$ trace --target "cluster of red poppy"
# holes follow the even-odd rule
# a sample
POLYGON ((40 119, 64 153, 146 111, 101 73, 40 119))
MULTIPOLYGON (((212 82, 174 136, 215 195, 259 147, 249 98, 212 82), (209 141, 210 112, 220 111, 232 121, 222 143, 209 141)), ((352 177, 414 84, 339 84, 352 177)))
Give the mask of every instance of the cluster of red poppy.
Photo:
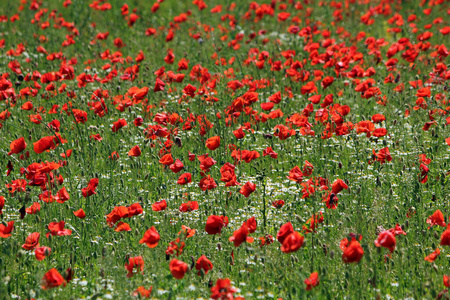
MULTIPOLYGON (((234 265, 234 252, 255 241, 251 235, 259 234, 259 248, 274 244, 274 234, 282 253, 301 253, 307 237, 315 238, 330 220, 335 221, 342 206, 352 201, 356 178, 348 167, 338 163, 346 172, 330 172, 330 165, 321 165, 321 160, 331 161, 332 154, 322 157, 304 145, 310 143, 331 146, 337 141, 346 147, 352 147, 356 158, 365 162, 360 167, 380 173, 400 160, 397 121, 415 117, 419 125, 419 132, 433 142, 430 152, 450 144, 450 139, 442 136, 450 123, 448 87, 450 72, 448 65, 449 8, 445 0, 423 0, 406 10, 400 1, 298 1, 272 0, 212 5, 202 0, 196 0, 179 6, 188 9, 173 16, 165 0, 155 0, 147 11, 114 0, 89 0, 86 9, 99 20, 115 16, 127 31, 120 37, 107 25, 66 19, 67 11, 75 9, 71 0, 65 0, 59 9, 48 9, 46 1, 21 0, 17 8, 0 17, 5 34, 0 36, 0 48, 6 57, 5 72, 0 75, 0 129, 11 136, 4 139, 5 194, 0 197, 0 239, 15 239, 39 261, 62 250, 51 239, 67 239, 99 215, 111 234, 130 234, 132 221, 146 220, 146 214, 166 218, 173 209, 178 216, 197 215, 207 235, 225 235, 234 265), (114 199, 115 180, 97 172, 99 166, 109 168, 107 173, 126 168, 148 181, 148 174, 154 174, 161 183, 148 183, 159 198, 120 201, 114 199), (305 203, 305 221, 300 218, 285 219, 277 226, 266 226, 266 213, 291 212, 298 203, 305 203), (267 176, 272 186, 290 183, 300 196, 266 199, 267 176), (235 199, 263 204, 244 219, 233 211, 235 199), (343 19, 354 14, 354 21, 368 30, 352 33, 343 19), (168 196, 177 188, 187 195, 181 203, 168 196), (199 201, 203 198, 215 197, 219 212, 199 201), (31 219, 28 215, 35 215, 46 226, 30 230, 31 219), (162 51, 149 61, 148 42, 162 51), (184 53, 174 43, 202 50, 184 53), (316 15, 322 9, 330 10, 329 21, 316 15), (96 49, 95 53, 73 54, 83 48, 96 49), (22 36, 20 26, 30 26, 29 36, 22 36), (277 33, 272 35, 269 20, 277 23, 277 33), (50 247, 39 245, 44 232, 50 247), (300 147, 301 158, 289 156, 300 147), (203 195, 193 200, 195 190, 203 195), (159 18, 164 11, 171 18, 159 18), (112 199, 100 204, 100 197, 112 199), (102 148, 102 161, 96 158, 102 148), (155 29, 147 24, 161 24, 155 29), (367 146, 365 153, 359 142, 367 146), (284 176, 274 175, 275 169, 284 176)), ((145 231, 139 243, 153 249, 163 242, 171 276, 181 281, 192 269, 203 279, 213 268, 214 258, 207 251, 190 265, 182 260, 199 228, 183 226, 176 236, 158 222, 145 231)), ((394 172, 414 171, 416 193, 432 181, 447 181, 441 173, 434 179, 437 159, 422 147, 413 165, 394 172)), ((391 229, 378 228, 373 246, 389 249, 384 259, 395 257, 398 235, 407 235, 403 227, 397 224, 391 229)), ((343 264, 359 263, 364 255, 361 234, 351 233, 340 242, 343 264)), ((431 229, 440 231, 440 246, 450 246, 450 227, 440 209, 432 208, 436 211, 425 220, 431 229)), ((41 286, 44 290, 66 285, 73 278, 73 271, 52 268, 43 275, 41 286)), ((216 284, 210 281, 211 299, 233 299, 238 291, 229 278, 217 278, 216 284)), ((144 274, 146 255, 125 256, 126 277, 144 274)), ((319 272, 313 272, 304 281, 306 291, 319 285, 319 272)), ((149 298, 153 287, 139 286, 132 295, 149 298)), ((426 262, 435 262, 442 250, 433 246, 435 251, 425 257, 426 262)), ((416 210, 408 206, 407 219, 414 216, 416 210)), ((450 287, 450 278, 444 274, 444 286, 450 287)))

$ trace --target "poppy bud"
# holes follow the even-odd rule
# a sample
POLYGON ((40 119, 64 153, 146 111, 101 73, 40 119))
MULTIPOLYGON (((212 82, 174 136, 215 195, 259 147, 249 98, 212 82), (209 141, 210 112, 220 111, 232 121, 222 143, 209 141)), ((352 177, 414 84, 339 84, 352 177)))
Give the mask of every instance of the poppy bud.
POLYGON ((26 254, 26 252, 24 250, 20 249, 17 253, 17 257, 20 259, 22 256, 26 254))
POLYGON ((26 215, 25 206, 24 204, 19 210, 20 215, 20 219, 24 219, 25 215, 26 215))
POLYGON ((434 263, 433 262, 432 267, 436 272, 438 272, 438 268, 436 264, 434 263))
POLYGON ((304 220, 298 215, 295 216, 296 218, 299 223, 304 223, 304 220))
POLYGON ((180 137, 175 137, 174 141, 175 143, 178 147, 182 147, 182 142, 180 137))
POLYGON ((293 264, 298 263, 298 258, 296 256, 292 255, 291 256, 291 260, 293 264))
MULTIPOLYGON (((438 233, 438 232, 435 231, 434 233, 434 237, 437 239, 441 238, 440 237, 438 233)), ((435 246, 434 248, 436 248, 435 246)))
POLYGON ((342 162, 339 161, 338 167, 340 168, 338 169, 342 169, 343 165, 342 162))
POLYGON ((330 251, 330 258, 333 259, 335 254, 334 250, 330 251))

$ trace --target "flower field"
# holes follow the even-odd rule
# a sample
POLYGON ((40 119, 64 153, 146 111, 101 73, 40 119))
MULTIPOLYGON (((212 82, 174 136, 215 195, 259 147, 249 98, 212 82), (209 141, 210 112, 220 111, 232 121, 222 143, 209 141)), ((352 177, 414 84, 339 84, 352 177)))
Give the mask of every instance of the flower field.
POLYGON ((445 0, 344 0, 324 1, 302 0, 148 0, 28 0, 14 1, 0 0, 0 219, 0 299, 442 299, 450 299, 450 117, 450 2, 445 0))

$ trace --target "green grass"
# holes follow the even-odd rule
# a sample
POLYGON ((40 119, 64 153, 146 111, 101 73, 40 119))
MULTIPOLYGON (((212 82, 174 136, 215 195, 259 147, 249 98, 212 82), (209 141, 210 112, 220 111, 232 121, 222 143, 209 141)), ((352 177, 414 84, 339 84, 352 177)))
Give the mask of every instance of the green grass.
MULTIPOLYGON (((17 97, 0 101, 0 112, 8 110, 12 116, 0 122, 0 159, 2 182, 0 193, 5 199, 1 222, 15 221, 11 237, 0 239, 0 299, 43 299, 127 299, 140 286, 153 289, 150 297, 157 299, 208 299, 218 278, 229 278, 237 291, 234 295, 252 299, 299 299, 434 298, 445 289, 442 276, 449 273, 448 246, 439 246, 444 227, 428 227, 427 218, 440 208, 447 222, 449 201, 448 174, 449 147, 444 140, 450 135, 446 122, 447 104, 435 100, 438 93, 449 99, 448 82, 429 84, 432 98, 426 98, 427 108, 415 110, 417 89, 411 87, 409 81, 422 80, 425 84, 438 63, 448 64, 448 57, 440 59, 432 54, 442 44, 449 48, 450 38, 438 31, 448 25, 448 2, 435 6, 427 16, 416 2, 390 3, 389 15, 376 14, 372 25, 364 25, 359 17, 380 3, 343 5, 343 19, 334 21, 332 5, 304 4, 302 11, 287 2, 278 2, 273 16, 267 15, 255 23, 255 12, 249 9, 250 1, 236 1, 234 10, 228 11, 231 1, 207 1, 208 7, 201 11, 189 1, 164 1, 156 13, 151 13, 152 1, 128 1, 130 14, 135 7, 140 17, 131 28, 121 14, 122 1, 109 0, 112 10, 100 11, 89 7, 90 1, 72 0, 72 5, 63 8, 62 1, 44 1, 41 7, 49 10, 40 19, 51 23, 46 30, 30 22, 38 11, 29 9, 30 2, 19 12, 19 3, 0 0, 0 15, 12 16, 18 12, 19 21, 0 23, 0 40, 5 40, 0 67, 1 74, 7 74, 17 97), (315 77, 314 70, 324 73, 315 83, 322 98, 333 93, 335 103, 350 106, 350 113, 342 118, 356 125, 348 134, 322 139, 325 125, 314 119, 321 105, 315 104, 308 120, 315 135, 301 135, 301 127, 293 125, 296 135, 283 140, 275 136, 275 125, 288 125, 287 118, 301 113, 310 102, 300 89, 315 77), (38 82, 42 87, 36 96, 20 96, 20 89, 34 86, 33 81, 22 81, 7 65, 17 59, 24 74, 59 72, 63 60, 50 61, 35 49, 41 44, 49 54, 61 52, 68 61, 75 57, 74 77, 84 73, 103 78, 110 72, 101 69, 108 62, 119 75, 106 83, 94 82, 80 88, 76 79, 53 82, 57 90, 63 84, 77 95, 71 100, 64 91, 55 95, 45 90, 47 83, 38 82), (38 162, 63 162, 67 163, 53 172, 54 177, 62 176, 65 183, 49 188, 53 195, 64 186, 71 198, 63 203, 40 201, 41 187, 28 185, 26 192, 11 194, 5 185, 25 177, 20 170, 38 162), (304 176, 303 181, 321 177, 328 180, 328 188, 337 179, 343 179, 349 187, 338 194, 339 201, 336 209, 328 209, 322 199, 326 192, 318 186, 310 198, 302 198, 303 186, 286 178, 293 167, 303 168, 306 159, 315 167, 311 176, 304 176), (399 51, 393 58, 399 59, 395 71, 389 71, 385 65, 388 49, 403 37, 409 38, 412 46, 419 44, 417 36, 427 30, 433 33, 428 50, 420 50, 413 66, 401 56, 408 48, 399 51), (355 89, 355 79, 346 76, 357 64, 363 69, 375 68, 374 84, 386 98, 386 105, 379 105, 375 98, 365 99, 355 89), (197 64, 216 81, 216 102, 206 102, 203 95, 183 96, 182 90, 189 83, 199 89, 203 83, 189 74, 197 64), (128 206, 139 202, 144 213, 120 220, 130 224, 131 232, 116 232, 106 223, 106 216, 117 206, 128 206), (305 244, 295 253, 283 253, 276 238, 281 225, 289 222, 305 237, 305 244), (198 276, 194 267, 179 281, 170 274, 169 263, 174 257, 190 266, 203 254, 214 264, 206 276, 198 276), (339 243, 351 233, 361 233, 364 255, 358 264, 344 264, 339 243), (304 29, 308 24, 322 31, 327 29, 336 46, 318 47, 319 63, 306 49, 312 42, 321 45, 327 38, 315 31, 310 40, 288 32, 290 24, 304 29), (157 123, 154 119, 157 113, 179 114, 183 123, 160 125, 172 133, 169 137, 145 138, 144 129, 157 123), (218 162, 206 173, 214 178, 218 188, 203 192, 198 185, 203 176, 198 158, 190 162, 188 153, 207 154, 218 162), (219 169, 227 162, 236 165, 237 182, 244 184, 248 181, 256 184, 256 190, 247 198, 239 193, 240 186, 226 187, 219 169), (46 125, 55 119, 60 121, 60 134, 67 142, 48 152, 34 153, 33 143, 45 136, 54 136, 55 132, 46 125), (243 112, 230 123, 228 109, 234 100, 250 90, 258 92, 258 101, 251 105, 254 115, 243 112), (55 267, 62 274, 70 266, 75 276, 66 286, 45 290, 41 288, 41 280, 46 272, 55 267), (375 127, 388 129, 387 135, 379 138, 357 134, 356 123, 370 119, 375 114, 383 114, 387 119, 375 127), (251 235, 256 241, 235 247, 229 239, 245 220, 255 216, 259 227, 251 235), (150 88, 145 101, 118 111, 113 98, 126 94, 131 87, 150 88), (388 258, 389 250, 373 244, 380 232, 394 227, 398 222, 407 234, 398 236, 395 250, 388 258), (159 162, 165 141, 181 140, 181 147, 173 144, 169 152, 184 163, 184 169, 176 174, 159 162), (304 65, 296 71, 310 71, 309 79, 296 81, 287 75, 282 51, 295 50, 294 60, 304 65), (263 112, 260 105, 277 92, 282 92, 282 99, 272 110, 280 109, 284 116, 263 122, 255 118, 263 112), (40 232, 40 246, 51 247, 51 254, 42 261, 37 261, 33 252, 21 248, 31 232, 40 232), (185 246, 180 256, 166 258, 166 248, 179 236, 182 224, 196 230, 195 235, 184 240, 185 246), (186 75, 182 83, 166 81, 165 90, 155 93, 156 71, 161 68, 186 75), (56 20, 48 16, 52 10, 76 27, 81 35, 74 36, 75 44, 65 47, 60 46, 70 32, 65 28, 55 28, 56 20), (224 215, 230 219, 219 235, 208 235, 204 229, 209 215, 224 215), (101 118, 88 106, 96 89, 109 91, 104 101, 109 111, 101 118), (248 163, 234 161, 230 144, 241 150, 256 150, 261 156, 248 163), (18 154, 8 155, 10 142, 25 137, 29 159, 21 160, 18 154), (49 222, 65 221, 71 235, 45 237, 49 222), (190 131, 182 128, 190 116, 204 115, 214 126, 200 136, 201 124, 195 120, 190 131), (152 249, 138 242, 153 225, 161 236, 158 246, 152 249), (126 262, 135 256, 143 256, 144 270, 127 279, 126 262), (70 101, 73 108, 87 111, 87 123, 78 123, 61 108, 70 101), (301 228, 313 214, 321 211, 325 221, 317 225, 316 232, 306 234, 301 228), (419 153, 431 158, 427 183, 419 183, 419 153), (164 41, 173 18, 190 10, 186 22, 178 24, 172 42, 164 41), (371 164, 372 150, 379 151, 388 146, 393 161, 382 164, 377 161, 371 164), (370 37, 387 41, 380 49, 380 62, 363 42, 370 37), (270 53, 262 70, 246 60, 253 56, 258 57, 256 50, 270 53), (100 179, 95 195, 85 198, 81 191, 93 177, 100 179), (20 218, 20 209, 34 202, 40 202, 40 212, 20 218), (397 26, 388 22, 396 12, 403 17, 402 32, 395 34, 387 30, 397 26), (319 272, 320 284, 307 292, 304 281, 313 272, 319 272), (99 57, 107 50, 122 52, 123 64, 99 57), (140 65, 134 81, 119 79, 131 65, 140 65), (199 210, 181 213, 178 207, 188 201, 198 201, 199 210), (220 135, 221 146, 212 152, 205 145, 206 139, 220 135), (427 131, 422 130, 432 110, 441 110, 444 115, 434 114, 436 123, 427 131), (285 22, 276 21, 281 3, 292 16, 285 22), (192 183, 178 186, 177 179, 185 172, 192 173, 192 183), (22 42, 26 51, 14 58, 6 53, 22 42), (239 141, 232 132, 247 123, 250 128, 239 141), (111 129, 113 122, 123 118, 129 124, 114 133, 111 129), (156 212, 152 210, 152 203, 167 200, 167 210, 156 212), (42 124, 34 124, 29 119, 42 106, 42 124), (423 259, 437 248, 442 251, 433 264, 423 259), (326 75, 334 77, 334 83, 324 90, 319 84, 326 75), (283 71, 272 71, 268 59, 283 62, 283 71), (240 32, 244 35, 236 51, 228 45, 240 32), (226 84, 237 79, 246 85, 234 92, 226 84), (141 157, 128 157, 127 152, 138 144, 141 150, 141 157), (259 237, 273 235, 274 243, 261 247, 259 237), (413 32, 406 19, 416 13, 417 33, 413 32), (177 71, 180 58, 189 59, 189 69, 177 71), (109 31, 109 38, 90 44, 97 34, 109 31), (279 154, 277 159, 262 155, 267 146, 279 154), (356 61, 346 56, 351 46, 362 58, 356 61), (339 60, 348 63, 339 76, 334 71, 339 60), (163 60, 170 48, 174 52, 174 65, 163 60), (75 218, 73 212, 81 208, 86 212, 86 219, 75 218), (114 39, 120 37, 126 46, 119 50, 114 45, 114 39), (389 73, 398 78, 396 83, 383 83, 389 73), (34 107, 31 111, 22 110, 21 105, 30 100, 34 107), (327 51, 335 55, 333 64, 325 64, 327 51), (141 49, 146 57, 141 63, 133 62, 141 49), (222 12, 214 14, 209 11, 217 4, 223 4, 222 12), (270 203, 282 199, 286 204, 278 210, 270 203), (69 149, 74 150, 70 158, 64 159, 59 155, 69 149), (61 107, 56 115, 47 113, 56 103, 61 107), (156 36, 145 36, 148 27, 157 29, 156 36), (138 128, 132 122, 139 116, 145 120, 138 128), (227 13, 236 19, 235 27, 224 17, 227 13), (108 158, 114 150, 120 155, 117 161, 108 158), (392 91, 398 84, 405 84, 402 92, 392 91), (9 160, 15 169, 6 177, 9 160), (365 32, 365 39, 355 40, 359 32, 365 32), (100 133, 102 142, 88 137, 100 133), (189 36, 201 32, 201 41, 189 36), (205 32, 204 25, 213 27, 215 31, 205 32), (291 20, 296 16, 302 21, 298 25, 291 20), (256 37, 248 42, 250 33, 256 33, 256 37), (228 64, 215 63, 222 57, 228 64), (432 24, 440 16, 443 23, 432 24), (39 36, 45 36, 49 41, 41 42, 39 36), (289 87, 292 93, 291 98, 285 92, 289 87)), ((358 77, 361 82, 370 77, 358 77)))

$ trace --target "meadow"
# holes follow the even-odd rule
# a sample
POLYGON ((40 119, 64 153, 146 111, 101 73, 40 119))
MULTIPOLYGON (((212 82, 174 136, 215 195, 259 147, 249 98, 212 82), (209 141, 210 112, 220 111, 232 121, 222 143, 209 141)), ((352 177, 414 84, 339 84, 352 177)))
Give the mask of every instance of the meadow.
POLYGON ((450 181, 450 85, 450 2, 445 0, 336 0, 332 1, 292 0, 177 0, 26 0, 16 1, 0 0, 0 253, 0 299, 435 299, 450 299, 450 181))

